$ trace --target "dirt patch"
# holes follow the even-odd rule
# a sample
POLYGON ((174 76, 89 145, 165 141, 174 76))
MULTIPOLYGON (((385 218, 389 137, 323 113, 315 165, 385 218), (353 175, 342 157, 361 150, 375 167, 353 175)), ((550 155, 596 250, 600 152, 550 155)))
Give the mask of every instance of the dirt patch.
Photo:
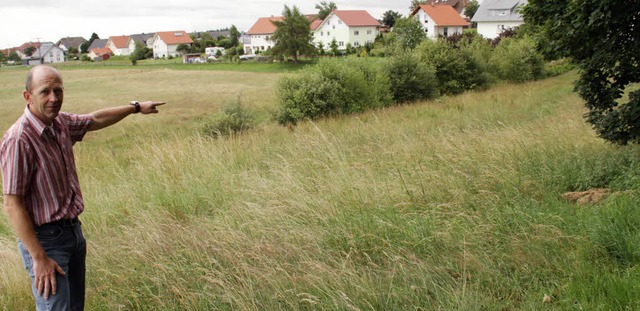
POLYGON ((575 203, 579 205, 592 204, 597 204, 604 200, 610 193, 610 190, 605 188, 594 188, 586 191, 580 192, 568 192, 561 195, 562 198, 568 201, 575 203))

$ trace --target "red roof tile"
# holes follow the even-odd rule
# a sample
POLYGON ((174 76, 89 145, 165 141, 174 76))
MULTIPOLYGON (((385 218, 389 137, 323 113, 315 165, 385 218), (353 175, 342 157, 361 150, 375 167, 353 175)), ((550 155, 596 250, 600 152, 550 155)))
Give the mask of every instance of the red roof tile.
POLYGON ((276 22, 281 21, 284 19, 281 15, 277 17, 263 17, 258 19, 254 24, 247 32, 247 34, 251 35, 270 34, 274 33, 277 27, 271 22, 276 22))
POLYGON ((120 49, 123 48, 127 48, 127 44, 130 37, 128 36, 123 36, 125 35, 121 36, 113 36, 109 37, 109 41, 113 42, 116 48, 120 49))
MULTIPOLYGON (((263 17, 258 19, 254 24, 247 32, 248 35, 257 35, 272 34, 276 31, 276 26, 271 22, 277 22, 285 20, 283 16, 275 16, 270 17, 263 17)), ((317 15, 313 14, 305 15, 305 16, 310 23, 310 29, 315 30, 319 25, 322 21, 317 19, 317 15)))
POLYGON ((434 21, 436 25, 441 26, 468 26, 469 24, 466 20, 462 18, 452 6, 444 4, 442 5, 432 5, 424 4, 416 8, 411 14, 413 17, 417 12, 420 9, 424 10, 434 21))
POLYGON ((156 35, 160 37, 161 40, 168 45, 179 44, 183 43, 184 44, 188 44, 193 43, 193 41, 189 35, 184 31, 169 31, 165 32, 157 32, 156 35))
POLYGON ((105 48, 107 47, 103 48, 95 48, 90 51, 97 55, 101 55, 108 54, 110 55, 112 52, 113 51, 109 48, 105 48))
POLYGON ((367 11, 363 10, 335 10, 331 12, 341 19, 346 25, 350 27, 369 26, 378 26, 381 24, 377 20, 370 15, 367 11))

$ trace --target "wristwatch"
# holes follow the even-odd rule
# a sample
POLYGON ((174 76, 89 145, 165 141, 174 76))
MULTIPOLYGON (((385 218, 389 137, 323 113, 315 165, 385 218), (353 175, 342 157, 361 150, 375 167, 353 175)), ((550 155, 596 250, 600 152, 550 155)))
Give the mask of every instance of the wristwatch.
POLYGON ((130 105, 134 106, 135 108, 134 114, 135 113, 139 113, 141 109, 140 104, 138 101, 130 101, 130 105))

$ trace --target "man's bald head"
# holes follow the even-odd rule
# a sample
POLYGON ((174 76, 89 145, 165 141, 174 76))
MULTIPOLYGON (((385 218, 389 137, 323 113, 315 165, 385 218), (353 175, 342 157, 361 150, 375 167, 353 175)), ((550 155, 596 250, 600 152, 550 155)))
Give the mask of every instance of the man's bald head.
POLYGON ((62 80, 61 73, 60 75, 59 71, 52 67, 45 65, 39 65, 30 69, 27 75, 26 81, 25 84, 25 88, 27 92, 31 92, 32 90, 32 86, 34 78, 34 76, 42 75, 47 74, 52 74, 50 73, 57 75, 60 80, 62 80))

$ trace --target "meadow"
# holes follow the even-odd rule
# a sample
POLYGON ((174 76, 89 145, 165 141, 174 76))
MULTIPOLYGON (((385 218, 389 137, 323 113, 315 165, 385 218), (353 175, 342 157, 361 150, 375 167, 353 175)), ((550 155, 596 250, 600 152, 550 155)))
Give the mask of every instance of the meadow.
MULTIPOLYGON (((83 113, 136 100, 167 100, 158 115, 133 115, 113 127, 89 134, 74 148, 86 207, 81 219, 88 242, 87 310, 402 310, 639 309, 640 216, 638 188, 640 151, 636 146, 616 147, 599 139, 581 117, 585 111, 580 99, 572 92, 575 73, 524 84, 500 84, 487 90, 399 106, 346 117, 304 122, 290 128, 279 126, 271 117, 278 104, 273 90, 278 79, 295 71, 192 70, 152 66, 86 67, 60 67, 65 81, 64 111, 83 113), (218 139, 201 134, 208 117, 236 98, 257 117, 257 126, 244 134, 218 139), (612 193, 601 203, 580 205, 564 200, 562 193, 607 187, 612 193)), ((27 310, 34 308, 28 282, 7 217, 0 217, 0 309, 27 310)), ((0 70, 0 127, 3 133, 23 111, 24 67, 0 70)))

